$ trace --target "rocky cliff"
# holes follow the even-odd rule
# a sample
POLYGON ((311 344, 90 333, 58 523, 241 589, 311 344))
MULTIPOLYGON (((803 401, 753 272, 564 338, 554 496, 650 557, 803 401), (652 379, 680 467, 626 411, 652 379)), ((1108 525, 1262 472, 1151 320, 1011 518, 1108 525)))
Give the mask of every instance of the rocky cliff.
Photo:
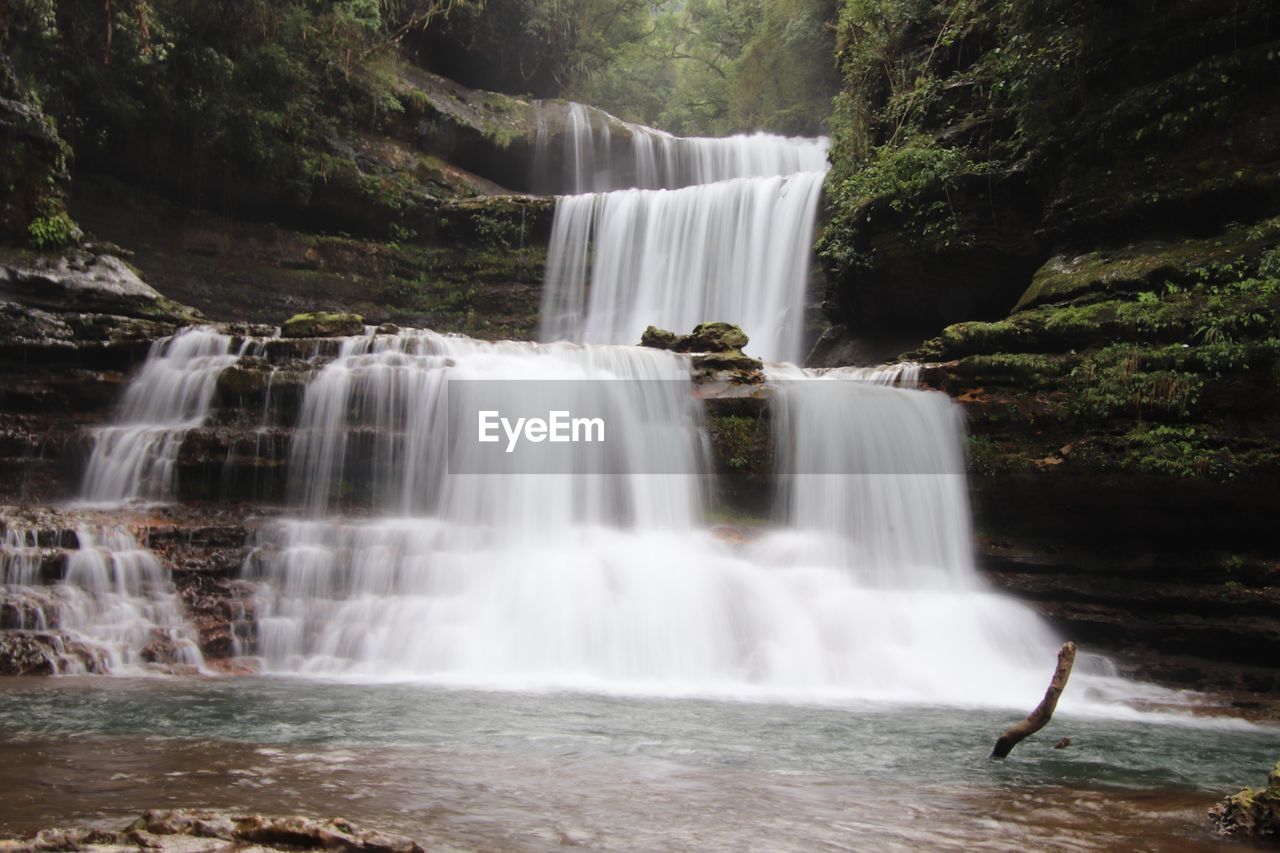
POLYGON ((1132 3, 988 2, 973 3, 889 2, 876 17, 850 2, 841 23, 841 60, 845 75, 829 185, 830 223, 820 243, 829 278, 825 306, 830 325, 809 360, 817 366, 899 357, 929 362, 925 381, 949 393, 965 408, 971 433, 971 481, 985 567, 998 584, 1037 603, 1071 636, 1147 654, 1153 650, 1186 657, 1162 670, 1190 682, 1274 687, 1280 542, 1276 535, 1280 369, 1280 111, 1272 94, 1280 80, 1280 22, 1269 3, 1180 0, 1158 8, 1132 3), (1223 657, 1255 668, 1225 676, 1212 661, 1223 657))

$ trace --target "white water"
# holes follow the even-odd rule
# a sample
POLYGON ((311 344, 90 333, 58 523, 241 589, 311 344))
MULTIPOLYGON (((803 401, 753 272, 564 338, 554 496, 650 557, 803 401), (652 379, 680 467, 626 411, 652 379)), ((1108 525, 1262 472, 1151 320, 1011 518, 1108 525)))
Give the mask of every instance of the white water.
MULTIPOLYGON (((657 453, 667 455, 676 469, 697 474, 696 410, 687 389, 681 400, 671 400, 666 383, 690 383, 686 360, 666 352, 626 347, 586 348, 570 344, 494 343, 409 329, 394 335, 368 335, 345 340, 339 357, 325 366, 307 386, 291 451, 289 492, 292 501, 316 517, 330 511, 336 497, 350 497, 353 484, 367 487, 362 501, 383 513, 435 515, 462 524, 479 524, 544 533, 572 523, 632 523, 647 526, 688 526, 700 503, 697 480, 649 474, 616 477, 602 472, 614 469, 638 470, 657 453), (582 405, 597 403, 610 412, 609 452, 618 457, 614 463, 567 473, 493 475, 480 456, 465 457, 466 448, 455 448, 453 464, 468 474, 448 470, 448 380, 586 380, 639 380, 625 387, 598 383, 584 384, 582 405)), ((527 402, 518 385, 506 386, 508 404, 527 402)))
MULTIPOLYGON (((958 409, 943 395, 913 390, 914 370, 812 372, 784 366, 770 369, 782 490, 779 525, 733 545, 706 522, 704 432, 684 356, 628 346, 649 323, 684 331, 708 319, 744 324, 757 354, 798 356, 801 304, 815 207, 825 165, 788 175, 755 173, 791 168, 790 162, 760 152, 791 150, 798 162, 826 145, 758 137, 683 146, 715 152, 702 171, 680 164, 682 145, 634 132, 654 146, 634 145, 636 174, 656 176, 685 169, 707 178, 738 170, 745 176, 672 190, 628 190, 561 199, 547 283, 544 329, 593 344, 484 342, 414 330, 349 338, 307 386, 291 451, 289 495, 296 516, 263 527, 244 569, 257 584, 257 653, 268 671, 516 688, 565 688, 634 693, 1025 706, 1040 693, 1059 639, 1029 609, 985 589, 973 570, 958 409), (568 469, 536 467, 515 474, 496 457, 461 447, 449 404, 475 404, 483 384, 512 405, 527 403, 529 380, 585 380, 574 404, 605 407, 621 433, 605 453, 568 469), (658 380, 681 393, 624 393, 625 380, 658 380)), ((183 361, 180 339, 156 352, 136 381, 168 375, 165 398, 192 401, 165 407, 129 396, 124 412, 142 427, 181 431, 203 420, 226 346, 210 339, 183 361)), ((1066 708, 1135 694, 1102 660, 1083 655, 1066 708)), ((102 475, 126 498, 143 495, 133 470, 158 463, 119 464, 102 475)), ((598 134, 586 148, 579 133, 574 151, 584 180, 602 148, 598 134)))
MULTIPOLYGON (((258 584, 258 653, 269 671, 516 688, 568 688, 627 693, 1022 705, 1043 689, 1045 661, 1052 661, 1058 640, 1030 610, 984 589, 972 569, 956 410, 945 396, 852 380, 847 372, 814 379, 795 369, 779 369, 782 465, 793 473, 786 524, 741 547, 724 542, 704 521, 697 411, 649 411, 661 398, 619 415, 648 425, 623 443, 631 471, 662 455, 676 455, 679 474, 445 474, 443 402, 451 379, 639 378, 689 381, 683 357, 638 348, 490 343, 407 330, 397 335, 350 338, 307 388, 294 449, 291 491, 309 515, 265 528, 245 569, 258 584), (339 517, 340 499, 363 481, 373 513, 369 518, 339 517), (810 464, 851 466, 863 474, 809 474, 810 464), (866 440, 849 441, 851 423, 866 440)), ((1078 668, 1079 708, 1126 689, 1102 661, 1085 657, 1078 668)), ((897 370, 884 381, 910 379, 897 370)))
POLYGON ((546 192, 579 194, 626 189, 675 189, 743 177, 770 177, 826 170, 827 140, 820 138, 787 137, 765 133, 741 134, 721 138, 678 137, 663 131, 624 121, 595 108, 576 103, 562 104, 537 104, 535 166, 537 181, 546 192), (564 131, 557 160, 551 139, 553 125, 562 124, 564 131))
POLYGON ((5 627, 49 635, 56 652, 51 663, 55 673, 78 674, 88 670, 121 674, 139 671, 148 663, 182 664, 199 667, 203 664, 202 654, 163 566, 153 552, 140 546, 125 528, 83 526, 77 532, 78 548, 67 552, 62 577, 47 585, 41 575, 46 550, 39 547, 36 531, 7 528, 0 550, 6 608, 13 614, 14 624, 5 627))
MULTIPOLYGON (((34 531, 8 530, 0 557, 5 562, 5 597, 18 615, 17 629, 50 633, 58 652, 52 664, 57 673, 85 672, 87 656, 94 671, 135 672, 148 663, 202 665, 202 654, 163 564, 123 527, 84 525, 77 531, 78 548, 67 553, 64 573, 51 582, 40 576, 41 556, 34 531)), ((116 423, 94 430, 92 448, 76 506, 115 506, 171 500, 175 491, 176 463, 188 431, 204 424, 212 407, 218 375, 239 357, 231 351, 231 337, 200 326, 155 342, 141 370, 128 384, 116 423)))
POLYGON ((804 301, 816 211, 825 171, 810 171, 783 177, 741 178, 671 191, 629 190, 565 197, 558 202, 549 251, 540 337, 545 340, 575 340, 590 343, 637 343, 648 324, 684 333, 710 318, 740 325, 752 339, 746 351, 765 359, 797 361, 801 355, 804 301))
POLYGON ((575 194, 559 198, 549 247, 540 338, 602 344, 637 343, 648 324, 684 333, 702 321, 719 320, 741 325, 751 336, 750 353, 773 361, 798 361, 801 356, 804 303, 816 212, 827 167, 827 141, 758 134, 715 139, 679 138, 570 105, 565 162, 575 164, 575 194), (619 158, 608 156, 614 143, 610 123, 627 128, 632 162, 622 169, 619 158), (619 175, 631 178, 630 189, 617 189, 619 175), (616 165, 617 169, 599 169, 600 161, 616 165))
POLYGON ((231 338, 207 328, 190 328, 155 343, 140 373, 128 384, 117 423, 94 431, 94 445, 82 484, 81 498, 91 504, 116 504, 133 501, 163 501, 173 497, 175 465, 188 430, 202 425, 208 417, 219 373, 236 361, 237 355, 230 352, 231 338))

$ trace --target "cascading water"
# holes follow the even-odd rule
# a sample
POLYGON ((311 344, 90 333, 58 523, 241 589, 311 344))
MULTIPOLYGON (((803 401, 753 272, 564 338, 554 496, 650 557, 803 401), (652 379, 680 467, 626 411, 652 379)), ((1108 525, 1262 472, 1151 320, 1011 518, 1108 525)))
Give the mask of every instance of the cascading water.
POLYGON ((725 137, 678 137, 663 131, 628 122, 583 104, 539 104, 536 114, 535 177, 549 195, 559 192, 578 194, 627 189, 675 189, 744 177, 773 177, 826 169, 827 139, 788 137, 765 133, 741 134, 725 137), (554 125, 563 127, 561 151, 554 151, 552 136, 554 125))
MULTIPOLYGON (((307 386, 291 456, 291 499, 308 514, 264 529, 245 569, 258 584, 258 652, 268 670, 515 687, 565 687, 667 694, 738 695, 1020 705, 1039 691, 1057 640, 1031 611, 984 589, 972 566, 958 409, 942 394, 912 390, 913 368, 816 374, 785 366, 770 370, 782 488, 781 524, 744 545, 728 544, 705 521, 700 476, 707 470, 685 357, 628 346, 648 323, 684 330, 707 319, 741 321, 764 354, 798 356, 801 295, 826 144, 751 137, 722 143, 723 157, 701 174, 731 179, 677 190, 632 190, 561 198, 548 276, 544 332, 599 343, 488 343, 413 331, 351 338, 307 386), (609 472, 511 474, 481 458, 452 472, 446 399, 452 379, 656 379, 684 383, 684 403, 634 397, 614 414, 636 428, 619 444, 629 456, 609 472), (780 176, 788 166, 749 154, 766 146, 791 147, 804 171, 780 176), (337 515, 351 504, 370 506, 369 519, 337 515)), ((675 183, 676 157, 713 143, 632 132, 635 171, 675 183)), ((582 179, 596 181, 604 147, 585 130, 571 144, 582 179)), ((1104 661, 1084 660, 1077 670, 1082 695, 1112 683, 1104 661)), ((600 396, 609 382, 581 384, 600 396)))
POLYGON ((139 375, 131 381, 125 393, 121 414, 116 423, 95 431, 93 448, 82 485, 82 500, 95 504, 114 504, 129 501, 163 501, 172 497, 175 463, 188 430, 202 425, 209 414, 219 374, 239 357, 230 351, 231 338, 207 328, 190 328, 155 343, 139 375))
MULTIPOLYGON (((558 201, 549 250, 542 310, 541 339, 606 344, 636 342, 649 324, 683 332, 710 318, 735 323, 751 331, 750 353, 775 361, 800 361, 804 300, 816 211, 827 166, 827 141, 756 134, 723 139, 679 138, 630 125, 636 187, 662 186, 670 189, 628 189, 563 196, 558 201)), ((596 163, 601 135, 591 130, 590 116, 584 112, 566 137, 578 163, 596 163)), ((607 178, 585 180, 593 190, 610 183, 607 178)))
POLYGON ((164 569, 155 554, 139 545, 134 537, 122 527, 83 527, 76 532, 77 548, 66 553, 60 579, 45 585, 45 553, 34 530, 7 528, 0 552, 0 563, 3 567, 5 608, 13 622, 5 627, 49 636, 54 651, 50 669, 59 674, 74 674, 89 671, 120 673, 135 672, 150 662, 200 667, 203 663, 201 652, 164 569))
MULTIPOLYGON (((202 654, 163 564, 122 526, 83 524, 76 533, 78 547, 65 555, 65 569, 56 578, 46 578, 36 532, 9 527, 0 550, 5 576, 4 602, 18 616, 10 628, 44 634, 57 650, 51 663, 54 672, 131 672, 148 663, 202 666, 202 654)), ((219 373, 237 360, 230 336, 200 326, 155 342, 140 372, 129 382, 116 423, 93 430, 93 446, 76 506, 108 506, 165 501, 173 496, 177 459, 187 432, 204 424, 212 405, 219 373)))

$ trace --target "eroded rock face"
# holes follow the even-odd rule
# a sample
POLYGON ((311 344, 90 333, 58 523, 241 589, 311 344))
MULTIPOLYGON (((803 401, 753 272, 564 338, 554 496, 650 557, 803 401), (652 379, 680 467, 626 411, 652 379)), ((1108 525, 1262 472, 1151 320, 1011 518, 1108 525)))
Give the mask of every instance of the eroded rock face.
POLYGON ((24 850, 47 851, 98 849, 181 851, 201 851, 243 849, 274 851, 322 850, 363 851, 367 853, 421 853, 422 847, 406 837, 364 828, 342 818, 316 818, 300 816, 276 816, 205 810, 150 810, 123 829, 90 828, 46 829, 29 838, 0 839, 0 850, 24 850))

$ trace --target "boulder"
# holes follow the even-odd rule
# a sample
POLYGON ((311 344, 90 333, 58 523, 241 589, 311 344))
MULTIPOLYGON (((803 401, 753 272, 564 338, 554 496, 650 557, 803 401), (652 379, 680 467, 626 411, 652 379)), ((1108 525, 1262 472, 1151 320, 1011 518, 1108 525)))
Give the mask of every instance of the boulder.
POLYGON ((1210 809, 1209 815, 1218 832, 1225 836, 1241 838, 1255 838, 1270 837, 1273 842, 1280 831, 1280 762, 1277 762, 1269 774, 1267 787, 1262 789, 1245 788, 1210 809))
POLYGON ((726 381, 738 384, 758 384, 763 382, 762 360, 748 356, 738 349, 728 351, 694 355, 691 361, 697 378, 701 381, 726 381))
POLYGON ((687 342, 687 351, 712 352, 728 352, 744 348, 749 342, 749 338, 738 326, 724 322, 707 322, 695 327, 687 342))
POLYGON ((741 356, 741 351, 749 342, 749 338, 738 326, 724 322, 710 322, 699 324, 690 335, 681 335, 653 326, 648 326, 641 338, 640 346, 690 353, 727 353, 738 352, 741 356))
POLYGON ((645 347, 668 350, 675 350, 682 337, 675 333, 649 325, 641 336, 640 345, 645 347))
POLYGON ((374 853, 421 853, 423 847, 405 837, 362 828, 342 818, 323 819, 298 816, 280 817, 207 810, 150 810, 124 829, 80 828, 42 830, 32 837, 0 839, 0 850, 25 850, 135 849, 178 851, 248 848, 267 851, 332 850, 374 853), (202 838, 206 843, 191 843, 202 838))
POLYGON ((363 334, 365 322, 361 315, 350 313, 316 312, 293 315, 281 327, 281 336, 288 338, 346 337, 363 334))
POLYGON ((57 312, 86 312, 179 323, 195 323, 202 319, 200 312, 165 297, 141 280, 130 266, 111 254, 98 254, 79 249, 57 254, 42 254, 27 252, 7 252, 0 255, 0 297, 33 308, 57 312))

